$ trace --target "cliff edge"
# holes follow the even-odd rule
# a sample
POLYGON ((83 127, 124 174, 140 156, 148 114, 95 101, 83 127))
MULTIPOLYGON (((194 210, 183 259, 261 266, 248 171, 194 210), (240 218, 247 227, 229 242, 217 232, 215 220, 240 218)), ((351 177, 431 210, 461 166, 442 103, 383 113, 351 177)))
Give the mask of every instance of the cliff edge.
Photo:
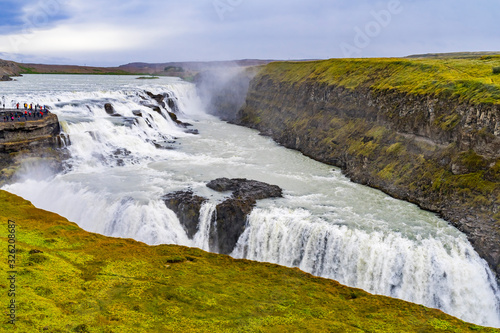
POLYGON ((500 76, 494 70, 500 67, 500 56, 485 56, 480 58, 432 60, 426 59, 344 59, 295 63, 280 62, 268 64, 251 82, 246 101, 237 116, 236 123, 257 129, 287 147, 295 149, 319 161, 340 167, 352 180, 384 191, 394 197, 415 203, 423 208, 436 212, 466 234, 477 251, 490 265, 495 272, 500 276, 500 76))
POLYGON ((49 163, 49 167, 55 169, 60 169, 60 161, 63 157, 61 151, 54 149, 62 146, 60 135, 61 130, 58 118, 55 114, 48 113, 44 118, 26 121, 12 121, 0 122, 0 184, 10 180, 26 159, 39 162, 43 159, 49 163))

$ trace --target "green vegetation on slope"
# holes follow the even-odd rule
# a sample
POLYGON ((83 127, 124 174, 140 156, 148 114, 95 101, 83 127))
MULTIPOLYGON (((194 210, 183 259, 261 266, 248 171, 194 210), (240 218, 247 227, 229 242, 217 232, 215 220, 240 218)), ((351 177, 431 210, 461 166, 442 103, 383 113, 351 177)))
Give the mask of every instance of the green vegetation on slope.
POLYGON ((500 56, 484 56, 470 59, 413 59, 391 58, 356 59, 336 59, 295 63, 296 62, 278 62, 272 63, 265 67, 265 72, 275 79, 294 84, 299 84, 307 80, 350 88, 367 87, 378 90, 393 90, 421 95, 437 95, 447 97, 454 97, 476 103, 487 103, 500 104, 500 76, 496 74, 495 68, 500 67, 500 56))
MULTIPOLYGON (((500 330, 485 328, 466 323, 436 310, 386 297, 371 295, 363 291, 343 286, 333 281, 314 277, 301 271, 270 264, 233 259, 227 256, 207 253, 197 249, 168 245, 150 246, 128 239, 116 239, 86 232, 58 215, 37 209, 28 202, 4 191, 0 191, 0 219, 4 226, 0 239, 7 249, 7 219, 16 220, 16 266, 17 274, 16 287, 17 321, 15 328, 19 332, 278 332, 499 332, 500 330)), ((7 305, 7 254, 4 249, 5 259, 0 267, 2 278, 0 285, 2 306, 7 305)), ((4 316, 0 326, 2 332, 14 331, 4 316)))

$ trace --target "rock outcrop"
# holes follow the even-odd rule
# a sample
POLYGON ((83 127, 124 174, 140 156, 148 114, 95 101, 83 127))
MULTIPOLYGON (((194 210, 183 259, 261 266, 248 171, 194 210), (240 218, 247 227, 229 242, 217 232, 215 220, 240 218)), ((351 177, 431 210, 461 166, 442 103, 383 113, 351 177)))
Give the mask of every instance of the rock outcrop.
POLYGON ((0 81, 12 81, 13 79, 8 75, 2 75, 4 76, 0 77, 0 81))
POLYGON ((203 204, 208 199, 194 195, 192 191, 179 191, 177 192, 169 193, 162 198, 168 208, 174 211, 182 224, 189 238, 192 239, 197 232, 199 228, 200 210, 203 204))
MULTIPOLYGON (((219 192, 223 192, 232 191, 231 197, 216 205, 215 213, 210 224, 210 236, 209 243, 211 251, 224 254, 228 254, 232 252, 238 240, 245 228, 247 216, 252 210, 258 200, 269 198, 276 198, 282 196, 282 190, 278 186, 252 180, 242 179, 234 179, 220 178, 207 183, 207 187, 219 192)), ((168 194, 163 197, 166 205, 176 213, 188 236, 191 240, 199 229, 200 208, 207 199, 195 195, 190 191, 181 191, 168 194)))
POLYGON ((0 77, 4 78, 5 77, 9 78, 9 79, 6 80, 9 81, 10 76, 18 76, 20 73, 20 68, 18 64, 14 62, 0 59, 0 77))
POLYGON ((63 139, 60 135, 60 127, 58 119, 55 114, 49 113, 44 118, 32 121, 22 122, 0 122, 0 184, 10 180, 22 163, 24 159, 29 158, 33 161, 35 159, 46 159, 47 165, 53 169, 61 169, 61 163, 59 162, 65 158, 64 154, 61 150, 57 149, 63 145, 63 139))
POLYGON ((362 86, 352 89, 311 79, 296 83, 282 81, 264 70, 252 81, 245 105, 238 114, 237 123, 257 129, 287 147, 298 150, 316 160, 340 167, 353 181, 383 190, 392 196, 418 204, 422 208, 436 212, 466 234, 477 251, 490 265, 496 273, 500 273, 500 105, 476 104, 450 97, 411 94, 393 90, 383 90, 362 86))
POLYGON ((216 206, 216 225, 215 242, 219 253, 228 254, 232 252, 238 240, 245 228, 247 215, 251 212, 257 201, 261 199, 281 197, 283 192, 278 186, 252 180, 242 179, 234 179, 220 178, 208 183, 207 187, 219 192, 233 191, 231 197, 216 206))
POLYGON ((0 153, 12 153, 18 152, 24 149, 30 149, 38 147, 49 147, 57 146, 58 142, 57 136, 60 134, 60 127, 58 119, 55 114, 49 113, 41 119, 23 122, 0 122, 0 153))

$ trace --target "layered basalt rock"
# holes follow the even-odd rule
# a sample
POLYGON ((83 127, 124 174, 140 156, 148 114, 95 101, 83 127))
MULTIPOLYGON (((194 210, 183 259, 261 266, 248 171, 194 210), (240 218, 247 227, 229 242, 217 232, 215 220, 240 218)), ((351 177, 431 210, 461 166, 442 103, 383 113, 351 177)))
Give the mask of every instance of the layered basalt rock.
POLYGON ((58 136, 61 130, 57 116, 54 114, 50 113, 42 118, 28 121, 0 122, 0 153, 13 153, 26 149, 32 149, 42 147, 56 147, 58 144, 58 136))
POLYGON ((31 161, 30 163, 42 163, 49 168, 55 170, 60 170, 62 166, 61 162, 67 157, 65 152, 58 148, 63 146, 69 141, 60 135, 61 130, 57 116, 54 114, 50 113, 41 118, 36 120, 7 122, 0 122, 0 184, 10 181, 22 165, 27 159, 31 161))

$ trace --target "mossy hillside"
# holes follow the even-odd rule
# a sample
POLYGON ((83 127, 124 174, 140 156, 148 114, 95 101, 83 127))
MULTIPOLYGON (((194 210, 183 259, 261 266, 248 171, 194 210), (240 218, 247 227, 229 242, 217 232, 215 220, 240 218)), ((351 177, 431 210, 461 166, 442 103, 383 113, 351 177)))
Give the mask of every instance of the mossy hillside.
MULTIPOLYGON (((116 239, 86 232, 58 215, 37 209, 28 202, 4 191, 0 191, 0 219, 5 226, 1 241, 5 245, 7 241, 7 219, 16 220, 17 277, 16 284, 17 323, 14 328, 3 319, 0 325, 0 331, 7 332, 230 332, 431 332, 500 332, 498 329, 486 328, 466 323, 436 310, 386 297, 371 295, 363 291, 343 286, 333 281, 314 277, 301 271, 270 264, 233 259, 227 256, 207 253, 197 249, 168 245, 150 246, 128 239, 116 239)), ((7 284, 5 279, 0 285, 1 301, 7 303, 7 284)), ((1 274, 6 277, 8 269, 5 262, 0 266, 1 274)))
POLYGON ((414 59, 392 58, 350 59, 335 59, 305 62, 274 62, 265 67, 262 74, 272 76, 275 81, 292 84, 299 85, 306 81, 310 81, 354 89, 362 87, 378 90, 395 90, 401 92, 422 95, 432 95, 456 98, 474 103, 483 103, 500 104, 500 77, 493 69, 500 66, 500 56, 484 56, 475 58, 461 59, 448 58, 444 59, 414 59))

